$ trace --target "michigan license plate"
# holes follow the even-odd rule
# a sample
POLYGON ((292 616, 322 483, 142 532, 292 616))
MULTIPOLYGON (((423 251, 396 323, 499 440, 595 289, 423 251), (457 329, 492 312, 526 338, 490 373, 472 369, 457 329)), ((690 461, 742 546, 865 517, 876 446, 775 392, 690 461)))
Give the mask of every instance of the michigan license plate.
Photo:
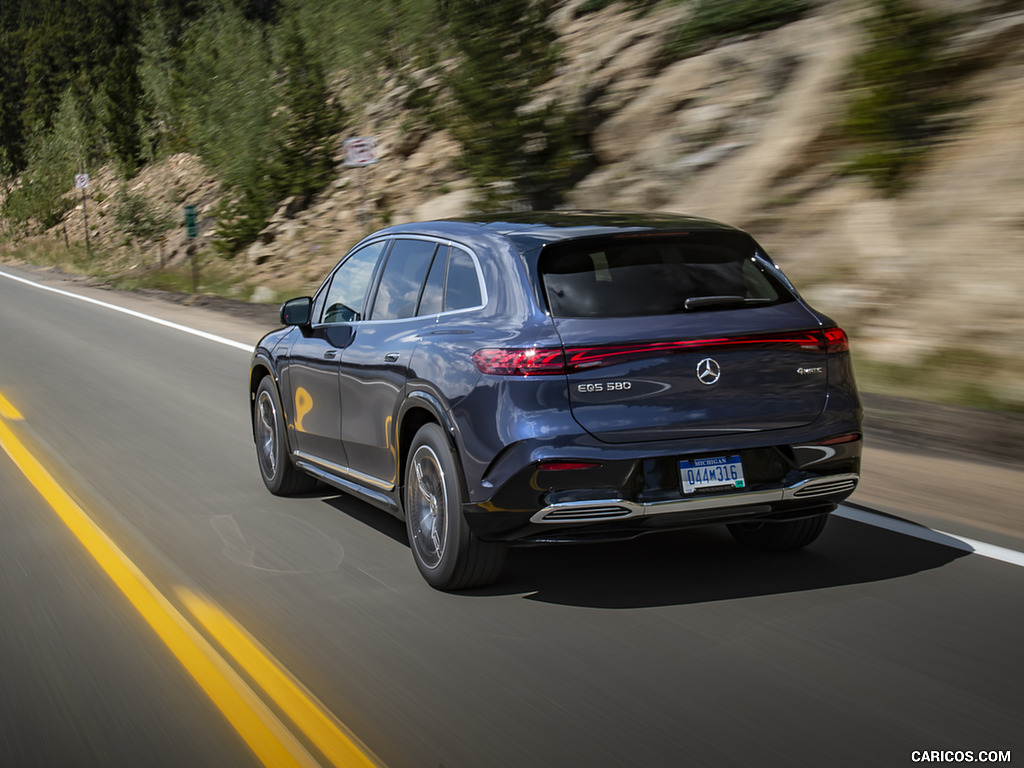
POLYGON ((745 487, 745 483, 742 464, 740 456, 716 457, 691 460, 681 460, 679 465, 684 495, 705 489, 728 488, 740 489, 745 487))

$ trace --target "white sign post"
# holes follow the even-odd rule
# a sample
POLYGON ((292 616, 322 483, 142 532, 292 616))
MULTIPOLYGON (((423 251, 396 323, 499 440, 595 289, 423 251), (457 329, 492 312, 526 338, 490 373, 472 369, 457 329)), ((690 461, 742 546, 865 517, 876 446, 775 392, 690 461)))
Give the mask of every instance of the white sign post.
MULTIPOLYGON (((343 145, 345 157, 345 165, 349 167, 358 168, 369 166, 377 163, 379 159, 378 154, 378 143, 376 137, 365 136, 346 139, 343 145)), ((359 176, 359 187, 363 201, 358 214, 360 225, 364 227, 369 223, 370 215, 366 202, 366 196, 362 178, 359 176)))
POLYGON ((343 145, 345 157, 345 165, 351 167, 362 167, 378 163, 378 145, 376 137, 353 137, 345 140, 343 145))
POLYGON ((76 189, 82 189, 83 217, 87 253, 87 257, 91 258, 91 252, 88 223, 87 214, 87 198, 86 191, 89 185, 89 175, 86 173, 80 173, 75 176, 74 180, 76 189))

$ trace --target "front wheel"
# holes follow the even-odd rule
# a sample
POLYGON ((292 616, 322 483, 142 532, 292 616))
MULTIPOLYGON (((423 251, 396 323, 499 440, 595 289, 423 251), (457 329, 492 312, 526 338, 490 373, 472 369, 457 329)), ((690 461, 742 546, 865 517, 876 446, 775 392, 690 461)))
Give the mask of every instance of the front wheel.
POLYGON ((497 578, 504 564, 507 548, 506 544, 481 541, 471 532, 462 512, 463 494, 458 465, 444 432, 438 424, 428 423, 417 432, 410 447, 406 468, 404 496, 404 508, 411 551, 420 573, 432 587, 442 590, 457 590, 486 585, 497 578))
POLYGON ((799 549, 810 544, 820 536, 828 519, 828 512, 801 519, 782 522, 759 522, 755 521, 728 525, 728 529, 736 541, 748 549, 761 552, 781 552, 799 549))
POLYGON ((289 455, 284 419, 277 390, 270 376, 264 376, 256 390, 253 417, 253 428, 260 474, 268 490, 275 495, 287 496, 312 490, 317 483, 316 479, 302 472, 293 466, 289 455))

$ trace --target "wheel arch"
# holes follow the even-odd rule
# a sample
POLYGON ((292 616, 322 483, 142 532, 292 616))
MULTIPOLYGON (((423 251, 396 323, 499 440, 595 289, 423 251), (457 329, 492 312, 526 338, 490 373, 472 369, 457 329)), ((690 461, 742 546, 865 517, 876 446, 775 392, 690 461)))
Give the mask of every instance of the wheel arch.
MULTIPOLYGON (((282 409, 285 407, 278 384, 278 378, 275 368, 268 357, 258 353, 254 358, 250 368, 249 385, 249 404, 250 422, 255 439, 255 415, 256 393, 263 378, 270 377, 277 392, 282 409)), ((288 423, 287 414, 284 414, 286 423, 288 423)))
MULTIPOLYGON (((427 423, 437 423, 445 434, 454 457, 464 495, 468 491, 459 451, 458 429, 440 400, 433 394, 420 390, 414 390, 408 394, 399 413, 397 436, 397 450, 398 488, 399 500, 404 499, 404 494, 409 448, 417 432, 427 423)), ((400 507, 404 510, 404 502, 400 502, 400 507)))

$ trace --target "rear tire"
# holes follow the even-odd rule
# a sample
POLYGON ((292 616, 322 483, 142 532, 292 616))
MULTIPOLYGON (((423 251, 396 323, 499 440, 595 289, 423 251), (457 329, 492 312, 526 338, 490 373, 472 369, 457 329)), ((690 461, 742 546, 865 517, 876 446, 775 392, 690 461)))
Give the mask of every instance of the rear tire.
POLYGON ((739 523, 728 525, 728 529, 736 541, 747 549, 760 552, 779 552, 795 550, 809 545, 820 536, 828 520, 828 512, 811 517, 783 522, 759 522, 739 523))
POLYGON ((462 483, 458 463, 444 432, 436 423, 428 423, 417 432, 411 444, 407 459, 403 503, 411 551, 419 571, 430 586, 447 591, 483 586, 492 582, 498 577, 504 565, 507 549, 505 543, 483 542, 472 533, 464 517, 462 483))
POLYGON ((260 474, 268 490, 274 495, 285 496, 308 492, 316 486, 317 480, 299 470, 292 464, 288 445, 284 419, 278 392, 270 376, 264 376, 256 390, 253 414, 253 428, 260 474))

